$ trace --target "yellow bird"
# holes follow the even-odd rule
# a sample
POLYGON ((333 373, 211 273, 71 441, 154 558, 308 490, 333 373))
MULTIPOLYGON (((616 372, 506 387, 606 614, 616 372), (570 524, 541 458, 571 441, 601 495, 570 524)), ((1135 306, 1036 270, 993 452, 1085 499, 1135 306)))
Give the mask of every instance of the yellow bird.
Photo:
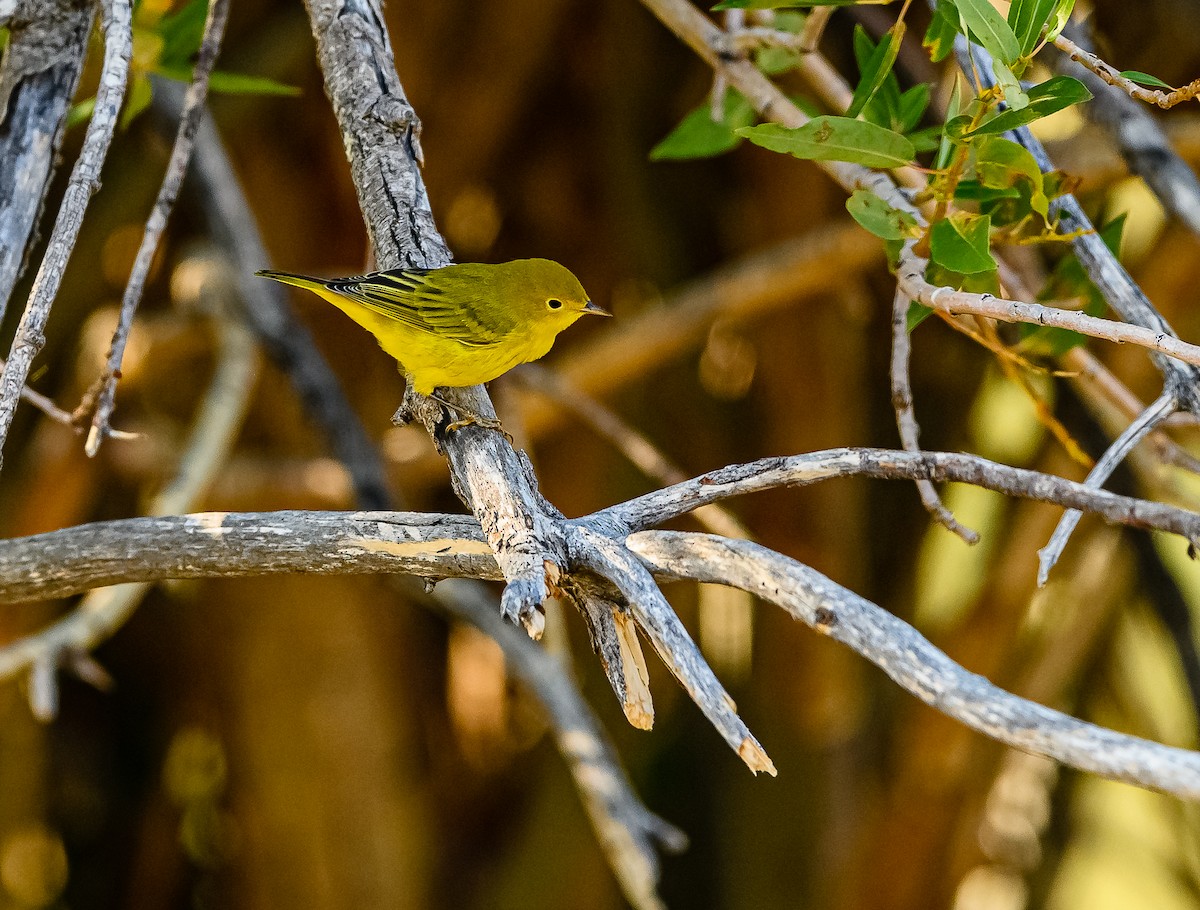
POLYGON ((455 264, 432 270, 391 270, 338 279, 325 279, 271 270, 258 271, 256 275, 310 290, 333 304, 374 335, 384 351, 396 359, 413 390, 432 397, 436 387, 466 387, 489 382, 517 365, 538 359, 549 351, 557 335, 585 314, 612 315, 591 300, 576 277, 566 267, 547 259, 525 259, 496 264, 455 264))

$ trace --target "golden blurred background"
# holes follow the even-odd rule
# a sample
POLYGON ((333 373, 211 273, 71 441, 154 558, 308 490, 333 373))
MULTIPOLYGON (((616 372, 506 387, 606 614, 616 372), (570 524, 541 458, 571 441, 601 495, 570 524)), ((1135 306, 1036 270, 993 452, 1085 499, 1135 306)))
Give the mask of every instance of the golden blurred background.
MULTIPOLYGON (((480 633, 425 612, 385 577, 287 577, 162 584, 96 657, 113 679, 109 692, 66 677, 56 720, 35 722, 24 685, 0 688, 0 908, 610 908, 624 905, 533 698, 507 677, 499 648, 480 633)), ((747 145, 712 161, 650 163, 647 152, 708 94, 711 72, 633 0, 391 1, 386 10, 400 78, 424 126, 425 177, 437 222, 460 261, 545 256, 566 263, 618 318, 568 331, 546 362, 646 436, 687 475, 754 458, 848 445, 897 446, 887 374, 892 283, 878 242, 850 224, 841 192, 812 166, 747 145)), ((665 859, 661 893, 669 907, 1006 910, 1200 907, 1197 812, 1176 800, 1093 779, 997 746, 912 700, 862 660, 769 607, 682 583, 667 589, 781 774, 753 778, 653 659, 654 731, 631 730, 612 698, 576 613, 553 618, 547 644, 569 658, 647 806, 689 833, 690 849, 665 859)), ((1035 561, 1061 510, 954 486, 947 503, 985 538, 974 550, 929 522, 911 485, 854 479, 759 495, 728 504, 750 534, 908 619, 959 662, 1010 690, 1099 723, 1176 745, 1197 746, 1197 706, 1179 660, 1179 626, 1200 604, 1200 578, 1177 540, 1154 540, 1085 520, 1047 590, 1035 590, 1035 561)), ((108 442, 94 461, 69 429, 22 409, 0 479, 0 532, 9 537, 142 512, 171 476, 216 362, 219 334, 197 299, 215 248, 195 197, 184 190, 130 341, 114 424, 141 437, 108 442)), ((299 86, 300 96, 214 96, 212 111, 277 268, 336 276, 368 265, 364 228, 300 2, 235 0, 219 68, 299 86)), ((99 373, 125 281, 168 155, 170 130, 150 111, 119 133, 54 310, 32 384, 70 410, 99 373)), ((914 334, 914 392, 927 448, 967 451, 1076 478, 1083 474, 1039 422, 1033 400, 974 343, 932 319, 914 334)), ((196 510, 353 509, 351 482, 277 366, 262 361, 234 451, 196 510)), ((1198 239, 1174 223, 1079 119, 1058 121, 1051 150, 1078 167, 1093 209, 1129 213, 1125 253, 1133 273, 1184 339, 1200 338, 1198 239)), ((384 457, 392 492, 411 509, 462 511, 423 432, 390 426, 403 381, 370 337, 313 295, 291 298, 384 457)), ((492 385, 506 425, 533 458, 545 495, 568 515, 583 514, 658 486, 577 416, 513 377, 492 385)), ((1197 0, 1095 3, 1107 58, 1181 85, 1200 72, 1197 0)), ((1035 373, 1029 381, 1083 446, 1097 452, 1113 428, 1085 410, 1062 381, 1035 373)), ((837 11, 822 48, 847 73, 853 23, 881 32, 893 8, 837 11)), ((0 610, 0 642, 31 633, 73 605, 57 601, 0 610)), ((1157 376, 1137 349, 1092 348, 1147 401, 1157 376)), ((1162 118, 1184 148, 1200 154, 1196 115, 1184 108, 1162 118)), ((944 81, 914 45, 902 55, 901 82, 944 81)), ((1175 478, 1184 502, 1196 503, 1197 486, 1175 478)), ((64 149, 72 161, 83 132, 75 126, 64 149)))

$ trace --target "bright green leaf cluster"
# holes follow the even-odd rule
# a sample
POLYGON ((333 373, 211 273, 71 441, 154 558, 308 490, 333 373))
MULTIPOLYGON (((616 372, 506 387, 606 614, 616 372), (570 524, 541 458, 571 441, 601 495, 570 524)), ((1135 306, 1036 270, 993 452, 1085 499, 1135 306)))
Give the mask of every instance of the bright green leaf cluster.
MULTIPOLYGON (((189 83, 193 73, 192 61, 202 42, 209 0, 189 0, 179 10, 166 15, 149 13, 139 3, 135 3, 133 36, 134 48, 129 87, 121 117, 121 126, 125 127, 149 106, 152 99, 151 75, 189 83)), ((210 74, 209 91, 215 93, 295 96, 300 89, 263 77, 215 71, 210 74)), ((94 97, 75 104, 68 117, 69 124, 81 123, 90 117, 94 106, 94 97)))

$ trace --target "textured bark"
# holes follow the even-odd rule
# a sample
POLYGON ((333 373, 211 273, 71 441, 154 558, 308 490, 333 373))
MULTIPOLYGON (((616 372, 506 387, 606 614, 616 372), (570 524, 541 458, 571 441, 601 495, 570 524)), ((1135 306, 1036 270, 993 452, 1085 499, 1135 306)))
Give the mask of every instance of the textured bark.
POLYGON ((65 129, 67 115, 80 76, 95 5, 91 0, 45 0, 27 4, 9 20, 10 39, 0 67, 0 320, 4 315, 12 290, 25 267, 65 129))

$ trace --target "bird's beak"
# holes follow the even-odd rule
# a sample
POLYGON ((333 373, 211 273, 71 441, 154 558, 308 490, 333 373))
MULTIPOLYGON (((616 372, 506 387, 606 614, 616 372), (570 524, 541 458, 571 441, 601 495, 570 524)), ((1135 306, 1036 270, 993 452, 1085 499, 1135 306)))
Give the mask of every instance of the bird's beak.
POLYGON ((611 317, 614 315, 589 299, 584 305, 583 312, 587 314, 592 314, 602 316, 611 317))

